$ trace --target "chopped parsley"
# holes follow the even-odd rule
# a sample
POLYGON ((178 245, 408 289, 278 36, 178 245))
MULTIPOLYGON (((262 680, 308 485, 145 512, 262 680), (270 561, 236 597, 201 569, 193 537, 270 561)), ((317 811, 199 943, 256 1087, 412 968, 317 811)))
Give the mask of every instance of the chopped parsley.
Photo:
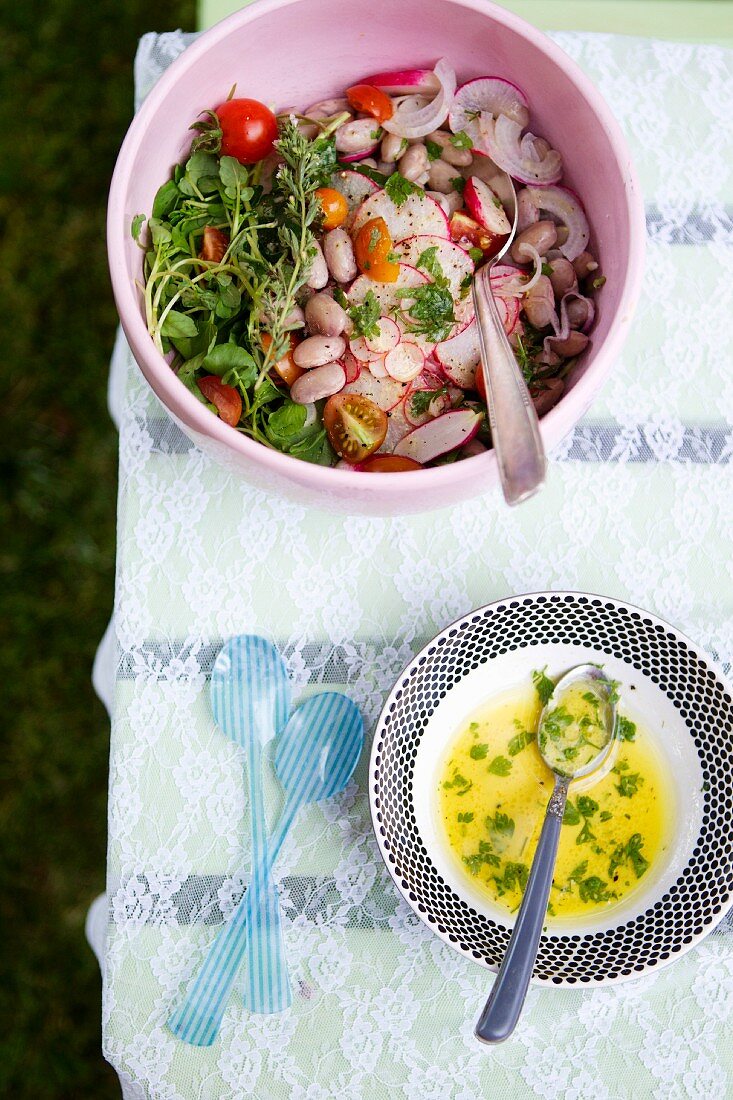
POLYGON ((510 773, 512 769, 512 761, 506 757, 499 755, 493 759, 488 768, 489 773, 502 777, 507 777, 510 773))
POLYGON ((471 247, 468 251, 470 258, 476 263, 480 262, 483 259, 484 255, 483 251, 477 247, 471 247))
POLYGON ((494 881, 496 885, 499 897, 518 888, 523 894, 526 887, 529 875, 529 869, 526 864, 517 862, 507 861, 504 866, 502 877, 494 876, 494 881))
POLYGON ((554 691, 554 683, 546 674, 546 665, 544 669, 532 671, 532 680, 539 698, 543 706, 547 704, 552 696, 554 691))
POLYGON ((579 824, 581 820, 581 816, 575 804, 568 798, 563 817, 563 825, 567 825, 574 826, 579 824))
POLYGON ((479 760, 486 758, 488 751, 488 745, 485 743, 478 743, 471 746, 469 754, 472 759, 479 760))
POLYGON ((641 834, 635 832, 624 845, 618 845, 611 856, 608 873, 610 878, 615 882, 618 877, 618 868, 630 861, 637 879, 641 878, 649 866, 649 862, 641 851, 644 843, 641 834))
POLYGON ((598 802, 586 795, 580 795, 577 800, 578 812, 585 818, 589 818, 595 815, 599 808, 598 802))
POLYGON ((379 332, 378 324, 381 314, 381 308, 373 291, 369 290, 363 301, 360 305, 354 305, 349 308, 349 315, 353 324, 352 338, 363 336, 363 337, 376 336, 379 332))
POLYGON ((606 822, 612 819, 613 815, 609 810, 603 810, 600 815, 600 822, 606 822))
POLYGON ((434 399, 447 393, 447 385, 433 390, 416 390, 412 395, 410 401, 410 409, 413 415, 417 417, 421 416, 427 413, 430 405, 434 399))
POLYGON ((599 902, 610 900, 611 896, 608 889, 608 884, 598 876, 591 876, 579 882, 579 891, 581 901, 586 902, 590 901, 599 902))
POLYGON ((636 725, 629 719, 620 715, 617 718, 617 725, 616 732, 621 741, 634 741, 636 734, 636 725))
POLYGON ((451 781, 444 781, 443 786, 444 789, 460 788, 469 789, 473 784, 456 770, 451 781))
POLYGON ((398 172, 394 172, 387 180, 385 184, 385 189, 389 197, 396 206, 401 206, 411 194, 425 194, 422 188, 408 180, 398 172))
POLYGON ((429 340, 437 343, 447 338, 455 321, 453 296, 446 279, 444 286, 442 281, 436 280, 427 284, 395 291, 398 297, 408 297, 412 300, 405 317, 409 323, 406 331, 425 336, 429 340))
POLYGON ((620 777, 620 782, 615 786, 621 796, 631 798, 636 794, 639 788, 644 782, 642 776, 637 772, 632 774, 625 774, 620 777))
POLYGON ((463 177, 459 176, 451 178, 450 182, 454 190, 462 196, 465 188, 466 181, 463 177))
POLYGON ((576 845, 584 844, 596 839, 595 835, 590 828, 588 819, 585 819, 582 828, 576 838, 576 845))
POLYGON ((600 289, 606 282, 606 277, 602 275, 593 279, 592 284, 593 289, 600 289))
POLYGON ((473 148, 473 142, 469 135, 464 131, 459 131, 456 133, 451 135, 450 142, 454 147, 460 150, 469 150, 473 148))
POLYGON ((428 158, 431 162, 440 159, 442 152, 442 148, 438 143, 428 140, 426 140, 425 144, 427 152, 428 158))
POLYGON ((417 258, 416 265, 418 269, 422 268, 438 282, 443 280, 447 281, 442 269, 437 261, 438 246, 431 246, 423 251, 417 258))
POLYGON ((508 744, 508 752, 511 757, 515 756, 535 740, 535 733, 529 730, 519 728, 519 732, 511 738, 508 744))
POLYGON ((553 271, 552 267, 547 262, 543 261, 541 267, 541 271, 542 275, 549 277, 552 275, 553 271))
POLYGON ((478 852, 470 856, 464 856, 463 861, 472 875, 476 876, 484 865, 496 867, 500 866, 500 858, 497 854, 493 852, 491 844, 486 841, 479 841, 479 848, 478 852))
POLYGON ((486 819, 486 826, 491 838, 492 844, 496 847, 500 849, 505 846, 514 834, 515 828, 515 821, 502 811, 497 811, 493 817, 490 814, 486 819))
POLYGON ((474 819, 474 812, 459 812, 457 816, 457 821, 460 823, 471 823, 474 819))

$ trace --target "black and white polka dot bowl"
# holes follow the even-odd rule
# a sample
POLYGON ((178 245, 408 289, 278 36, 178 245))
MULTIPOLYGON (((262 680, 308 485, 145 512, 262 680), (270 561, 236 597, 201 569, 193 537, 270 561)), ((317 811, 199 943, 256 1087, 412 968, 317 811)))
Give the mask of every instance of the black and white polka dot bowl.
POLYGON ((375 733, 371 757, 369 787, 373 825, 386 866, 409 905, 434 932, 461 953, 497 970, 509 941, 513 919, 476 890, 456 865, 438 831, 437 806, 438 769, 447 744, 468 715, 494 694, 527 681, 530 670, 547 665, 554 674, 584 662, 599 662, 620 684, 626 712, 643 724, 668 762, 673 777, 668 845, 632 895, 600 915, 550 925, 542 938, 534 973, 536 983, 554 986, 592 986, 627 980, 672 962, 713 929, 733 903, 733 691, 708 657, 675 628, 645 611, 612 599, 583 593, 549 592, 512 597, 476 610, 445 629, 418 654, 402 674, 386 702, 375 733))

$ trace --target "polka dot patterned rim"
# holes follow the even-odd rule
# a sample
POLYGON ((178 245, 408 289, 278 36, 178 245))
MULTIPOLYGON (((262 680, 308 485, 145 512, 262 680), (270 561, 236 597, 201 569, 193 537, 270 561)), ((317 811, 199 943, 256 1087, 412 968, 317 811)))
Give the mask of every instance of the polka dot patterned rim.
POLYGON ((619 982, 672 961, 714 928, 733 902, 733 856, 730 838, 733 815, 733 691, 709 659, 671 625, 637 608, 609 598, 580 593, 549 592, 512 597, 479 609, 446 628, 416 656, 399 678, 382 711, 373 742, 369 789, 373 824, 383 858, 397 886, 415 913, 435 932, 458 951, 496 970, 512 934, 510 925, 478 911, 441 874, 425 843, 416 806, 415 762, 432 715, 452 691, 460 698, 462 683, 484 665, 489 668, 515 652, 529 670, 535 666, 532 654, 556 646, 584 661, 583 650, 594 651, 622 664, 636 680, 649 686, 673 711, 702 780, 701 815, 676 876, 666 882, 631 920, 621 914, 605 928, 569 934, 548 932, 542 939, 534 974, 535 982, 557 986, 619 982))

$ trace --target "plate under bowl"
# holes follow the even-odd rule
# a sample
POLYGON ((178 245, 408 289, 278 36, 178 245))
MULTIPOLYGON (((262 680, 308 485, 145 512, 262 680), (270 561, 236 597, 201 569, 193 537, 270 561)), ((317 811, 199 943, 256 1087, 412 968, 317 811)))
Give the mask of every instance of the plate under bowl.
POLYGON ((528 678, 530 669, 548 664, 553 674, 585 661, 598 661, 629 690, 623 699, 632 715, 642 721, 669 762, 674 779, 674 814, 667 851, 629 899, 603 914, 551 926, 542 938, 534 974, 534 982, 559 986, 620 982, 671 962, 714 928, 733 901, 733 692, 713 663, 674 627, 640 609, 609 598, 580 593, 547 592, 514 597, 478 609, 445 629, 414 658, 397 682, 382 711, 373 742, 369 788, 372 819, 380 849, 394 881, 417 916, 457 950, 496 971, 511 936, 512 919, 474 890, 454 866, 437 834, 432 802, 439 758, 463 719, 488 697, 528 678))

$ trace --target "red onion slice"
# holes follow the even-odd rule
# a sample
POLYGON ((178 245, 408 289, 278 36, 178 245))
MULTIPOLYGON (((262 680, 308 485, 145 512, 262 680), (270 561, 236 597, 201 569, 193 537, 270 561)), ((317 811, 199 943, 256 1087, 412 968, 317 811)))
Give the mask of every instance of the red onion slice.
POLYGON ((527 138, 534 139, 532 134, 521 137, 522 125, 501 114, 495 120, 489 115, 483 113, 477 121, 475 141, 476 149, 487 154, 502 169, 521 183, 548 185, 556 182, 562 175, 562 159, 559 152, 551 149, 540 160, 536 159, 538 152, 535 145, 528 142, 527 138), (524 141, 524 153, 521 149, 524 141))
POLYGON ((398 105, 392 117, 383 123, 383 129, 398 136, 410 139, 414 139, 426 136, 445 122, 452 104, 456 86, 455 72, 443 58, 435 66, 434 74, 440 83, 440 90, 433 100, 424 106, 416 106, 404 101, 398 105))
POLYGON ((441 87, 439 79, 432 70, 422 69, 413 69, 378 73, 367 78, 361 82, 370 85, 384 91, 393 96, 415 93, 421 93, 433 96, 439 92, 441 87))
POLYGON ((529 186, 522 194, 526 194, 525 204, 531 204, 538 212, 545 211, 551 214, 568 228, 568 239, 557 246, 568 260, 573 261, 587 248, 590 235, 590 228, 580 200, 576 194, 566 187, 552 186, 547 187, 529 186))
POLYGON ((462 131, 470 132, 469 126, 478 114, 485 112, 495 117, 502 114, 513 120, 523 128, 529 123, 528 101, 523 91, 510 81, 497 77, 481 77, 469 81, 458 88, 449 115, 450 128, 455 133, 462 131))

